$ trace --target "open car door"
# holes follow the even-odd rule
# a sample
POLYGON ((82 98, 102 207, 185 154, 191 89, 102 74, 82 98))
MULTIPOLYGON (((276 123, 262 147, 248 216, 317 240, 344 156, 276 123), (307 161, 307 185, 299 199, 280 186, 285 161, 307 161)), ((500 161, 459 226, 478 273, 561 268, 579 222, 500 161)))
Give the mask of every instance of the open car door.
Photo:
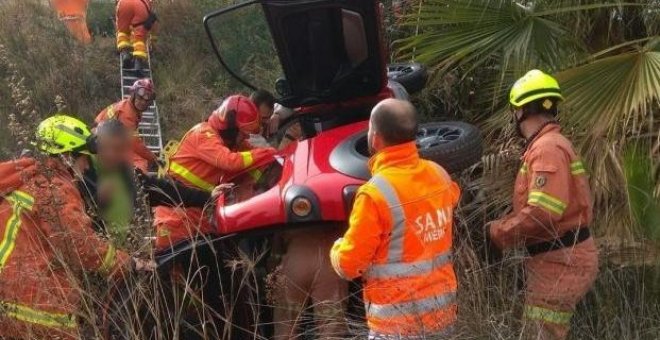
POLYGON ((274 89, 280 103, 287 107, 297 107, 327 103, 336 103, 361 97, 374 96, 384 89, 387 83, 385 61, 381 39, 380 10, 378 2, 374 0, 261 0, 247 2, 211 13, 204 18, 205 27, 219 60, 231 75, 252 89, 261 88, 274 89), (244 51, 250 57, 229 59, 233 52, 228 50, 238 45, 231 39, 246 39, 245 35, 238 37, 234 34, 225 34, 223 30, 240 26, 232 22, 243 20, 247 17, 252 18, 253 24, 266 29, 255 32, 257 36, 248 38, 255 44, 260 43, 262 51, 244 51), (270 83, 256 80, 264 74, 254 74, 251 70, 261 66, 254 66, 255 58, 264 58, 263 65, 267 72, 277 71, 281 73, 270 83), (277 56, 278 65, 273 65, 273 54, 277 56))

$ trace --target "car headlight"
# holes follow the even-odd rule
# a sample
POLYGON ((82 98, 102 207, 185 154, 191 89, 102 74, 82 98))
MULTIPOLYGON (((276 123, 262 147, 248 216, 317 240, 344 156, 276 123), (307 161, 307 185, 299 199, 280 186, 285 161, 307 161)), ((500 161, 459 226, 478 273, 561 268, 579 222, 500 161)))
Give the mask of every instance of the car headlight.
POLYGON ((304 217, 309 215, 312 211, 312 204, 310 200, 308 198, 304 197, 297 197, 292 201, 291 205, 291 209, 294 214, 299 217, 304 217))

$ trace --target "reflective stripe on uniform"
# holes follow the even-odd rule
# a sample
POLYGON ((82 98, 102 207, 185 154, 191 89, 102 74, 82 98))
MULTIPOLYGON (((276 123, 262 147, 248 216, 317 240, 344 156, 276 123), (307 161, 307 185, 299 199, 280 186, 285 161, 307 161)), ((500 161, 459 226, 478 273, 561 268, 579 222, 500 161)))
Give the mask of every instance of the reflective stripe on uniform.
POLYGON ((249 171, 249 174, 255 182, 259 180, 262 176, 263 174, 260 170, 256 169, 249 171))
POLYGON ((391 213, 392 225, 388 253, 388 263, 394 263, 401 262, 402 260, 404 235, 405 231, 405 217, 403 208, 394 189, 386 179, 379 175, 375 175, 370 182, 372 184, 377 188, 384 198, 391 213))
POLYGON ((147 57, 147 56, 146 52, 142 51, 134 50, 133 52, 133 56, 135 57, 142 58, 146 59, 147 57))
POLYGON ((533 190, 529 192, 527 204, 534 206, 538 206, 558 215, 562 215, 566 208, 567 204, 556 198, 548 194, 537 190, 533 190))
POLYGON ((215 186, 212 184, 199 177, 181 165, 175 162, 170 162, 170 166, 169 169, 173 172, 180 176, 192 184, 201 189, 210 192, 212 192, 215 186))
POLYGON ((85 17, 81 15, 63 15, 59 17, 59 20, 64 21, 72 21, 81 20, 85 20, 85 17))
POLYGON ((571 174, 576 175, 580 175, 586 173, 585 167, 584 166, 582 162, 578 160, 579 161, 572 162, 570 166, 571 170, 571 174))
POLYGON ((114 107, 114 103, 106 108, 106 119, 111 119, 115 118, 116 113, 114 107))
POLYGON ((70 314, 47 312, 33 309, 29 307, 22 305, 0 301, 0 314, 4 314, 15 319, 26 322, 54 328, 63 328, 74 329, 78 327, 74 316, 70 314))
POLYGON ((117 32, 116 38, 117 42, 117 47, 119 50, 131 47, 129 34, 122 32, 117 32))
POLYGON ((529 305, 525 305, 524 316, 526 319, 535 320, 539 320, 552 323, 563 325, 568 324, 573 314, 572 312, 568 312, 556 311, 549 309, 537 306, 529 305))
POLYGON ((435 269, 450 263, 452 256, 451 252, 447 251, 447 252, 442 253, 431 259, 407 263, 396 263, 378 264, 372 265, 364 275, 365 278, 370 279, 378 279, 401 278, 410 277, 428 274, 432 272, 435 269))
POLYGON ((111 244, 110 244, 107 250, 100 268, 99 270, 102 272, 109 272, 115 264, 116 256, 116 248, 111 244))
POLYGON ((450 338, 454 335, 455 331, 454 325, 449 325, 440 331, 432 332, 425 332, 421 334, 417 335, 403 334, 384 334, 373 331, 370 331, 368 338, 370 340, 436 340, 450 338))
POLYGON ((382 319, 423 314, 431 312, 436 310, 445 308, 455 303, 456 299, 456 293, 454 292, 447 293, 418 300, 400 303, 382 304, 367 303, 366 309, 367 317, 370 318, 378 318, 382 319))
POLYGON ((1 273, 8 259, 12 253, 15 247, 16 238, 20 229, 21 223, 20 215, 23 209, 32 210, 34 202, 34 198, 30 195, 24 192, 17 190, 4 197, 12 204, 12 214, 7 221, 4 234, 2 240, 0 240, 0 271, 1 273))
POLYGON ((254 160, 251 152, 240 152, 243 162, 243 166, 246 167, 247 167, 251 166, 254 162, 254 160))
POLYGON ((142 41, 134 41, 133 44, 134 48, 139 48, 144 49, 145 47, 145 43, 142 41))
POLYGON ((522 174, 526 174, 528 171, 528 165, 525 163, 524 162, 521 166, 520 170, 518 171, 522 174))

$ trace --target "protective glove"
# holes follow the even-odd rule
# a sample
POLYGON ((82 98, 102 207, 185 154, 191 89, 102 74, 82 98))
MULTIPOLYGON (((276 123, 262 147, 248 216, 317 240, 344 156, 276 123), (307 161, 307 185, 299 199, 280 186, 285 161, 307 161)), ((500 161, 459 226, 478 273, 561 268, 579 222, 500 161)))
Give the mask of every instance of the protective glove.
POLYGON ((219 185, 214 188, 211 194, 211 196, 214 200, 220 196, 221 195, 235 188, 237 186, 233 183, 224 183, 219 185))

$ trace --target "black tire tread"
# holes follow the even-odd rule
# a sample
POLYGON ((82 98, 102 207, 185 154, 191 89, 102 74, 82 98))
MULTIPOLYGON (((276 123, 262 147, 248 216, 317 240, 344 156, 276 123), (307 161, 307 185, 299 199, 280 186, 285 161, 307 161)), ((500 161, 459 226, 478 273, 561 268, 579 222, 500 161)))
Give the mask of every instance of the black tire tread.
POLYGON ((483 153, 483 147, 481 134, 479 129, 475 126, 464 122, 454 121, 446 122, 433 122, 421 124, 420 127, 431 126, 449 126, 461 128, 464 132, 457 140, 430 149, 420 150, 420 156, 425 159, 434 161, 443 167, 448 173, 457 173, 462 171, 479 162, 483 153))

